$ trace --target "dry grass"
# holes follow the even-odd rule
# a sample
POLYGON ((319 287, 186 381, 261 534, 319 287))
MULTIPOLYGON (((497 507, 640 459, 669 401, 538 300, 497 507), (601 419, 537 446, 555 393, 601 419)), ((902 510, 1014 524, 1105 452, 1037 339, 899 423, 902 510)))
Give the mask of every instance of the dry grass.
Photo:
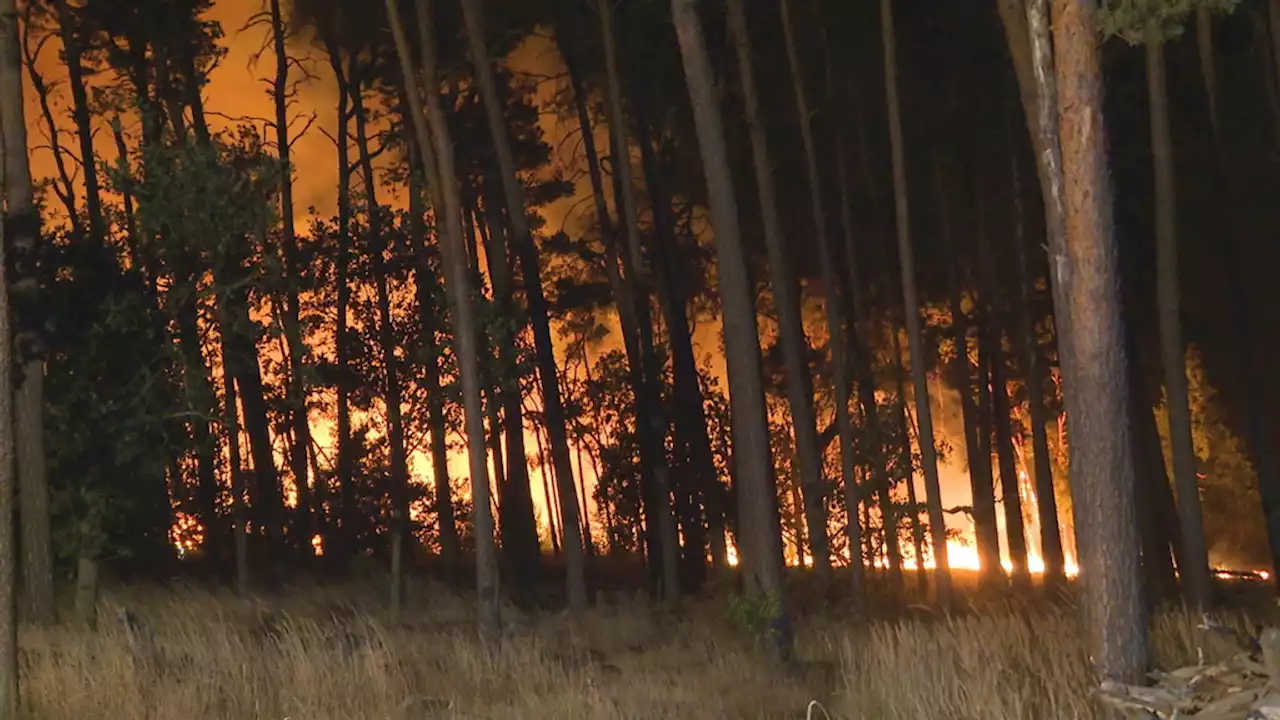
MULTIPOLYGON (((483 643, 470 628, 471 606, 437 588, 421 587, 412 596, 431 599, 394 624, 378 614, 375 598, 331 590, 296 591, 272 605, 194 589, 120 591, 103 600, 101 631, 94 635, 65 628, 23 630, 24 694, 30 719, 99 718, 325 720, 451 718, 804 718, 809 700, 819 698, 834 718, 1094 718, 1087 700, 1087 671, 1071 614, 1058 611, 1028 617, 1010 611, 957 620, 916 620, 857 629, 835 620, 808 619, 800 624, 798 646, 806 672, 785 671, 730 624, 725 601, 692 602, 679 617, 637 601, 599 607, 578 622, 553 614, 511 629, 500 643, 483 643), (146 633, 129 633, 116 618, 118 607, 128 607, 145 625, 146 633)), ((1194 660, 1197 642, 1193 621, 1170 614, 1157 620, 1152 642, 1162 665, 1194 660)))

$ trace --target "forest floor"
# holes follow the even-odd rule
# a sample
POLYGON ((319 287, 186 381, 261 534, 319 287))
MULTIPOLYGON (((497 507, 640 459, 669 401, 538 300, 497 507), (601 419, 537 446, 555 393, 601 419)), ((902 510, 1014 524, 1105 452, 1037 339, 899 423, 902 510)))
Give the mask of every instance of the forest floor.
MULTIPOLYGON (((950 620, 928 615, 867 623, 825 613, 808 613, 797 622, 798 668, 783 669, 766 648, 734 622, 727 598, 690 600, 677 613, 636 599, 602 603, 578 620, 559 613, 518 617, 499 642, 482 642, 472 629, 473 605, 443 587, 420 584, 409 589, 412 601, 397 622, 389 620, 371 589, 297 587, 272 600, 249 600, 193 587, 113 589, 102 599, 98 633, 64 627, 21 630, 25 717, 41 719, 412 720, 431 718, 599 719, 726 718, 971 718, 975 720, 1082 719, 1096 716, 1089 703, 1088 670, 1074 614, 1069 608, 982 608, 950 620)), ((1174 667, 1194 661, 1205 640, 1197 617, 1167 612, 1153 621, 1152 644, 1158 667, 1174 667)), ((1237 613, 1225 621, 1243 627, 1245 615, 1237 613)))

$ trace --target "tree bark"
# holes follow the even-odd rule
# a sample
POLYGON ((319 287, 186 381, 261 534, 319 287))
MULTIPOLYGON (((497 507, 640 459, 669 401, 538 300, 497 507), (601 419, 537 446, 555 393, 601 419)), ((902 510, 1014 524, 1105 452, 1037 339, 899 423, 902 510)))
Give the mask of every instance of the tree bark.
MULTIPOLYGON (((763 230, 771 274, 773 302, 778 316, 779 335, 785 367, 786 391, 791 417, 806 523, 813 553, 815 574, 824 583, 830 576, 830 553, 827 532, 827 511, 823 488, 823 460, 817 434, 813 380, 807 358, 808 341, 805 334, 800 305, 800 285, 792 265, 780 223, 765 124, 756 86, 753 56, 743 0, 728 0, 728 23, 735 47, 751 145, 763 230)), ((789 50, 795 45, 787 24, 784 31, 789 50)), ((806 126, 803 130, 807 143, 812 144, 812 131, 806 126)), ((816 186, 810 193, 820 203, 816 186)), ((806 100, 799 94, 797 102, 803 107, 806 100)), ((861 574, 855 573, 858 582, 861 574)))
MULTIPOLYGON (((39 346, 20 326, 6 361, 21 367, 21 382, 12 393, 12 415, 5 413, 5 422, 12 423, 0 441, 6 452, 11 442, 16 453, 18 494, 20 503, 23 598, 26 608, 37 622, 50 623, 53 604, 53 556, 49 517, 49 494, 46 474, 43 423, 43 361, 30 350, 39 346)), ((35 301, 38 291, 35 258, 41 225, 34 204, 25 126, 17 10, 11 0, 0 3, 0 90, 0 124, 5 142, 3 189, 7 202, 8 248, 12 255, 9 294, 15 307, 35 301)), ((0 692, 0 704, 6 701, 0 692)))
POLYGON ((750 585, 771 600, 771 624, 780 653, 789 658, 793 649, 789 615, 783 596, 783 562, 778 514, 761 371, 761 358, 753 295, 739 232, 737 209, 720 111, 716 98, 712 70, 695 0, 672 0, 672 13, 681 52, 707 184, 717 252, 730 397, 735 470, 742 526, 744 570, 754 579, 750 585))
POLYGON ((1164 372, 1174 476, 1183 545, 1179 573, 1185 598, 1193 610, 1204 611, 1211 602, 1212 590, 1203 525, 1185 367, 1185 348, 1182 340, 1176 217, 1176 193, 1165 69, 1164 42, 1157 30, 1151 30, 1145 40, 1150 129, 1155 181, 1155 216, 1157 267, 1156 274, 1162 363, 1164 372))
MULTIPOLYGON (((17 632, 17 534, 14 526, 18 480, 15 468, 14 426, 15 422, 14 391, 11 382, 0 382, 0 717, 19 718, 19 656, 17 632)), ((11 184, 10 175, 24 166, 27 152, 22 114, 22 96, 17 11, 13 0, 0 0, 0 124, 4 129, 0 134, 0 186, 7 191, 11 184)), ((21 201, 21 197, 10 196, 10 216, 0 227, 0 367, 9 368, 16 361, 10 318, 8 255, 11 240, 7 231, 12 222, 12 203, 21 201)), ((28 192, 26 201, 29 209, 31 200, 28 192)))
POLYGON ((1111 185, 1107 165, 1097 7, 1095 0, 1053 0, 1053 37, 1059 99, 1066 241, 1051 248, 1059 297, 1069 301, 1057 309, 1069 321, 1069 341, 1061 346, 1071 451, 1072 493, 1083 578, 1082 599, 1086 647, 1099 677, 1122 682, 1139 682, 1147 669, 1147 619, 1134 578, 1138 572, 1138 539, 1135 532, 1134 473, 1129 426, 1125 418, 1128 379, 1119 287, 1118 254, 1114 234, 1111 185))
MULTIPOLYGON (((527 300, 532 323, 550 445, 557 481, 557 491, 565 517, 562 526, 568 600, 571 610, 578 613, 587 607, 583 545, 579 526, 577 500, 573 491, 572 468, 562 402, 560 395, 547 306, 543 295, 536 247, 527 223, 523 193, 520 187, 498 91, 488 56, 479 0, 463 0, 462 6, 470 50, 485 109, 491 138, 495 146, 506 206, 524 276, 527 300)), ((503 248, 495 242, 501 257, 503 248)))
POLYGON ((911 364, 917 412, 918 434, 924 475, 937 580, 937 602, 945 608, 952 604, 952 584, 946 542, 946 530, 940 491, 940 484, 926 369, 922 360, 923 346, 909 216, 904 144, 899 105, 895 33, 891 0, 880 0, 882 42, 884 50, 885 78, 894 184, 897 236, 904 302, 904 314, 912 360, 911 364))

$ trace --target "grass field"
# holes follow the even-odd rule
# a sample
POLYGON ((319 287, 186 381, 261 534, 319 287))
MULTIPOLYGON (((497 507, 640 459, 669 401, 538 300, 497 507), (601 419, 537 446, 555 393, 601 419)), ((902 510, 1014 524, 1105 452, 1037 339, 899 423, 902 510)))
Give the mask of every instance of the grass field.
MULTIPOLYGON (((442 587, 412 587, 410 608, 397 623, 381 615, 376 595, 356 589, 293 588, 271 603, 197 589, 121 588, 103 597, 97 634, 64 627, 22 630, 24 698, 29 718, 353 720, 407 720, 423 718, 654 718, 805 718, 809 702, 817 699, 832 718, 1084 719, 1096 716, 1088 704, 1087 667, 1070 610, 979 610, 959 619, 921 617, 867 623, 815 613, 800 620, 796 631, 800 667, 784 669, 732 619, 727 599, 690 600, 678 614, 638 600, 602 604, 578 621, 556 613, 514 620, 500 642, 482 642, 471 628, 472 606, 442 587), (136 622, 120 620, 126 607, 136 622)), ((1155 619, 1151 641, 1159 666, 1193 662, 1201 639, 1193 618, 1170 612, 1155 619)))

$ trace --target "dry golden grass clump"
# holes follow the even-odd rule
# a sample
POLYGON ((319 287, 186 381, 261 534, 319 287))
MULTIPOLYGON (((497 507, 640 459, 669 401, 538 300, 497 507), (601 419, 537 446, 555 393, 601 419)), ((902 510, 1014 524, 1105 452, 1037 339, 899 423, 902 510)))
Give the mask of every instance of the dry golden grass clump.
MULTIPOLYGON (((421 587, 411 594, 421 600, 394 623, 380 613, 375 597, 355 591, 316 589, 290 592, 277 602, 252 601, 195 589, 119 591, 103 600, 97 634, 64 627, 22 631, 24 701, 28 718, 347 720, 413 720, 429 718, 609 719, 714 718, 805 718, 810 700, 820 700, 832 718, 1074 719, 1096 717, 1088 698, 1089 681, 1075 621, 1070 612, 992 612, 964 619, 927 619, 857 628, 835 619, 805 618, 798 627, 799 668, 783 669, 762 646, 732 624, 724 600, 689 602, 678 615, 639 601, 601 605, 579 620, 553 614, 511 624, 501 641, 484 641, 471 629, 472 605, 436 587, 421 587)), ((1154 624, 1153 645, 1162 665, 1172 667, 1196 660, 1196 619, 1168 614, 1154 624)))

